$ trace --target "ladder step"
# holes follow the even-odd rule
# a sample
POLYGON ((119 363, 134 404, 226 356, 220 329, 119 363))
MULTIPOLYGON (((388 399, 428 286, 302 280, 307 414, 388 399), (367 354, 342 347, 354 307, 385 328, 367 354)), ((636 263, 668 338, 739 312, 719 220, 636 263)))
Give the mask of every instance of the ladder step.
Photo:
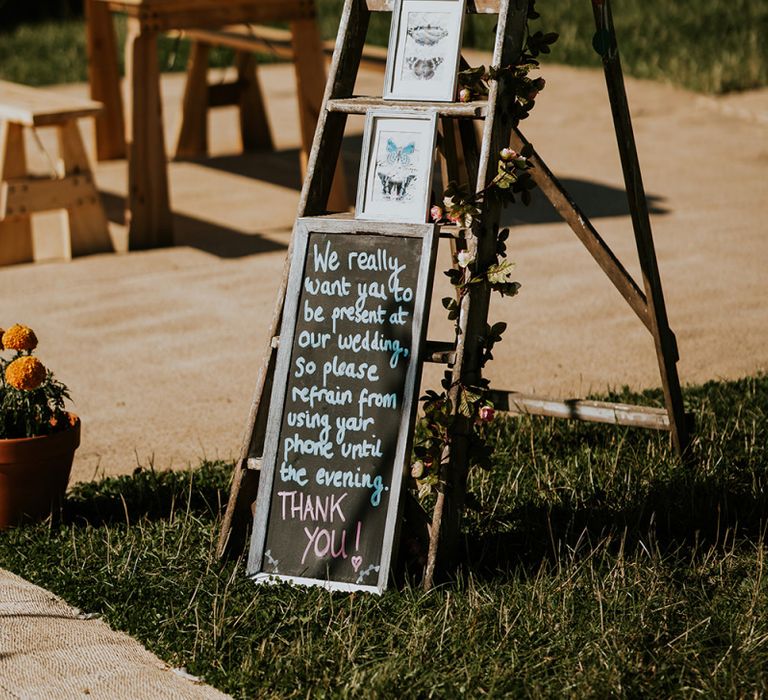
POLYGON ((491 391, 489 397, 494 406, 499 410, 521 415, 532 415, 575 419, 586 421, 664 430, 671 429, 667 409, 608 402, 590 401, 574 399, 562 400, 538 397, 511 391, 491 391))
POLYGON ((327 106, 328 112, 335 112, 364 115, 369 109, 394 108, 405 110, 425 112, 434 112, 443 117, 482 119, 487 115, 488 107, 487 101, 475 101, 464 103, 450 103, 398 101, 386 100, 382 98, 362 96, 354 96, 354 97, 329 100, 327 106))
POLYGON ((249 457, 246 461, 246 465, 248 469, 260 471, 262 467, 263 457, 249 457))
POLYGON ((452 364, 455 360, 455 344, 448 341, 427 341, 424 354, 424 361, 441 364, 452 364))
MULTIPOLYGON (((471 13, 488 14, 498 14, 500 10, 500 0, 468 0, 467 5, 467 12, 471 13)), ((373 12, 393 11, 395 3, 394 0, 366 0, 368 9, 373 12)))

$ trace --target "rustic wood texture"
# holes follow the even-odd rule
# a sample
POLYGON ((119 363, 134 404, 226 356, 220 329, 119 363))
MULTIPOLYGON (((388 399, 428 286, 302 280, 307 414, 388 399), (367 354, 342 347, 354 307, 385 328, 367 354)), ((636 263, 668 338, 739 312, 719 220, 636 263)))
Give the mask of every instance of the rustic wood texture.
POLYGON ((125 125, 119 68, 117 60, 117 44, 114 26, 108 6, 96 0, 86 0, 84 6, 86 17, 86 42, 88 58, 88 72, 91 98, 104 104, 104 108, 96 117, 96 156, 99 161, 126 158, 125 125))
POLYGON ((565 400, 545 398, 511 391, 492 391, 489 397, 497 409, 514 414, 553 417, 660 430, 669 430, 669 416, 666 408, 656 408, 609 402, 592 401, 576 399, 565 400))
MULTIPOLYGON (((476 386, 481 378, 482 339, 487 321, 491 290, 487 282, 470 286, 470 291, 461 300, 455 362, 452 372, 453 388, 449 393, 455 412, 448 463, 442 470, 442 488, 438 491, 432 522, 429 551, 423 584, 426 590, 433 585, 438 557, 443 567, 450 569, 455 563, 465 496, 472 426, 470 420, 459 413, 458 386, 476 386)), ((505 85, 499 81, 491 81, 488 97, 488 113, 484 122, 476 180, 477 191, 485 187, 495 175, 492 161, 510 138, 512 125, 504 103, 508 97, 505 85)), ((496 38, 492 65, 503 66, 514 64, 522 51, 526 24, 527 0, 500 0, 496 38)), ((492 191, 485 196, 482 219, 466 235, 467 248, 481 269, 496 261, 496 239, 502 203, 492 191)))
MULTIPOLYGON (((440 116, 458 118, 464 117, 480 119, 487 115, 487 101, 476 101, 465 103, 435 103, 404 101, 398 101, 397 105, 404 110, 411 111, 436 112, 440 116)), ((349 114, 364 114, 369 110, 392 106, 392 102, 378 97, 357 96, 349 98, 330 100, 329 111, 349 114)))
MULTIPOLYGON (((500 0, 468 0, 467 5, 467 11, 471 13, 492 14, 499 14, 501 5, 500 0)), ((368 9, 373 12, 392 11, 395 3, 394 0, 367 0, 368 9)))
MULTIPOLYGON (((302 140, 301 161, 303 175, 307 174, 307 165, 320 114, 323 109, 324 88, 326 81, 325 62, 318 28, 316 22, 309 20, 298 20, 290 23, 292 38, 302 140)), ((327 207, 334 211, 346 211, 349 207, 349 201, 346 190, 346 180, 339 153, 329 195, 327 207)))
MULTIPOLYGON (((294 52, 291 31, 274 27, 249 24, 250 25, 229 25, 218 30, 198 29, 184 31, 179 34, 193 41, 199 41, 215 45, 222 45, 238 50, 267 54, 292 61, 294 60, 294 52)), ((363 50, 360 67, 376 70, 384 71, 387 55, 387 47, 366 45, 363 50)), ((331 57, 335 47, 335 40, 322 41, 323 54, 327 57, 331 57)))
MULTIPOLYGON (((579 239, 649 331, 653 332, 654 327, 649 314, 645 295, 625 268, 599 234, 584 213, 573 200, 536 151, 529 159, 534 167, 530 172, 535 183, 576 234, 579 239)), ((518 130, 514 128, 511 139, 511 146, 519 151, 526 145, 531 145, 518 130)))
MULTIPOLYGON (((34 254, 32 236, 31 220, 28 211, 13 212, 12 218, 0 221, 0 265, 32 262, 34 254)), ((23 126, 3 120, 0 124, 0 182, 6 182, 27 176, 26 154, 24 143, 23 126)))
POLYGON ((159 87, 159 72, 155 33, 144 30, 138 20, 129 17, 126 44, 126 74, 133 98, 129 120, 129 190, 126 216, 129 230, 129 247, 133 250, 173 245, 173 228, 168 191, 166 158, 162 122, 162 112, 159 87))
POLYGON ((247 51, 237 51, 235 58, 238 80, 242 87, 239 98, 239 117, 241 138, 243 150, 252 152, 267 151, 272 151, 274 147, 265 105, 265 101, 258 76, 257 63, 254 55, 247 51))
POLYGON ((245 23, 261 23, 285 21, 289 19, 312 19, 315 15, 314 0, 230 0, 226 3, 219 0, 96 0, 107 3, 111 11, 124 13, 140 22, 144 31, 155 32, 163 32, 176 29, 193 28, 219 27, 230 24, 245 23))
POLYGON ((102 105, 98 102, 76 98, 49 90, 27 86, 0 80, 0 120, 6 120, 23 126, 34 127, 49 126, 63 123, 73 118, 97 115, 102 109, 102 105))
POLYGON ((208 154, 208 126, 209 88, 207 79, 210 47, 207 43, 196 41, 191 44, 187 68, 186 79, 175 156, 178 159, 201 157, 208 154))
POLYGON ((93 253, 114 251, 109 233, 107 219, 97 190, 95 186, 88 159, 77 123, 74 119, 57 128, 60 158, 64 166, 65 176, 69 176, 80 191, 78 196, 67 206, 63 216, 69 231, 69 244, 70 256, 75 256, 93 253))
POLYGON ((677 367, 678 354, 675 337, 669 325, 653 239, 646 195, 644 189, 612 16, 610 0, 604 0, 600 3, 592 3, 597 31, 605 37, 606 45, 602 56, 607 88, 629 204, 648 307, 648 313, 653 325, 653 335, 665 399, 670 418, 670 429, 673 445, 680 455, 688 448, 689 438, 677 367))

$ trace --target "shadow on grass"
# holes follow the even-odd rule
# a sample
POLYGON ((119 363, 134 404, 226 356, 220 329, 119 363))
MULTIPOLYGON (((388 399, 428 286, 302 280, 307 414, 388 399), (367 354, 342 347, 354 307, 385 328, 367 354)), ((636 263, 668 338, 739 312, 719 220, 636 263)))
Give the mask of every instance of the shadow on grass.
POLYGON ((568 553, 576 559, 590 553, 598 542, 604 542, 608 551, 622 551, 629 556, 640 549, 668 552, 706 547, 728 546, 735 537, 755 543, 765 542, 765 519, 768 512, 768 496, 758 497, 725 487, 719 480, 691 483, 682 478, 670 483, 653 485, 644 498, 625 508, 613 509, 598 496, 574 506, 566 504, 552 507, 523 505, 500 514, 484 524, 482 532, 474 531, 466 534, 458 564, 482 578, 494 578, 500 573, 522 567, 533 575, 544 563, 561 561, 568 553))
MULTIPOLYGON (((475 481, 482 509, 468 512, 458 567, 471 570, 475 576, 491 578, 517 571, 529 575, 543 565, 590 554, 598 542, 606 543, 606 549, 631 553, 639 548, 667 552, 725 545, 736 538, 754 543, 764 542, 768 509, 768 470, 766 466, 768 422, 768 377, 713 383, 686 392, 686 402, 698 417, 698 436, 694 437, 692 459, 683 463, 672 454, 664 435, 641 430, 544 419, 500 419, 488 439, 496 449, 497 466, 482 483, 475 481), (519 475, 510 480, 510 468, 519 475)), ((167 519, 183 513, 209 521, 221 516, 228 494, 232 463, 206 461, 199 469, 183 472, 138 471, 132 475, 76 485, 65 500, 64 519, 74 524, 133 523, 141 519, 167 519)), ((415 572, 424 561, 423 547, 407 536, 400 547, 407 571, 415 572)), ((413 499, 407 498, 405 534, 423 527, 413 499)), ((608 398, 624 402, 658 403, 658 391, 642 395, 616 394, 608 398)))
POLYGON ((149 469, 139 468, 131 475, 107 478, 97 481, 76 484, 68 493, 63 507, 63 518, 65 522, 81 525, 87 524, 97 526, 104 524, 134 522, 143 519, 155 520, 172 518, 176 513, 191 514, 198 517, 215 518, 222 512, 229 492, 229 483, 233 465, 225 462, 204 462, 198 469, 185 471, 156 471, 149 469))

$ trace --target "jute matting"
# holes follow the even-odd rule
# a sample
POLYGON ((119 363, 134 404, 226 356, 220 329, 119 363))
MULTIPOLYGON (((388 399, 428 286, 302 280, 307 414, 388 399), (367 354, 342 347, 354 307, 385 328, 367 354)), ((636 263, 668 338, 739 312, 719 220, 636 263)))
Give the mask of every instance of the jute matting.
POLYGON ((0 569, 0 699, 35 699, 102 698, 112 700, 144 700, 222 700, 229 697, 209 686, 185 678, 180 671, 175 671, 128 636, 112 630, 102 621, 79 611, 51 593, 7 571, 0 569))

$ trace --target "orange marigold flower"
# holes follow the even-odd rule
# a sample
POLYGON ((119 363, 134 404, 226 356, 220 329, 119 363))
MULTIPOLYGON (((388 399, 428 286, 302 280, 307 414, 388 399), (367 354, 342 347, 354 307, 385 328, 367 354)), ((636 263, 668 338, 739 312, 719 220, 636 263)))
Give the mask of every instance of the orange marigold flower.
POLYGON ((25 390, 33 390, 37 388, 45 381, 47 372, 45 367, 35 356, 24 356, 16 359, 7 366, 5 376, 7 383, 16 389, 25 390))
POLYGON ((5 349, 18 350, 33 350, 37 347, 38 341, 34 331, 25 325, 15 324, 2 334, 2 344, 5 349))

